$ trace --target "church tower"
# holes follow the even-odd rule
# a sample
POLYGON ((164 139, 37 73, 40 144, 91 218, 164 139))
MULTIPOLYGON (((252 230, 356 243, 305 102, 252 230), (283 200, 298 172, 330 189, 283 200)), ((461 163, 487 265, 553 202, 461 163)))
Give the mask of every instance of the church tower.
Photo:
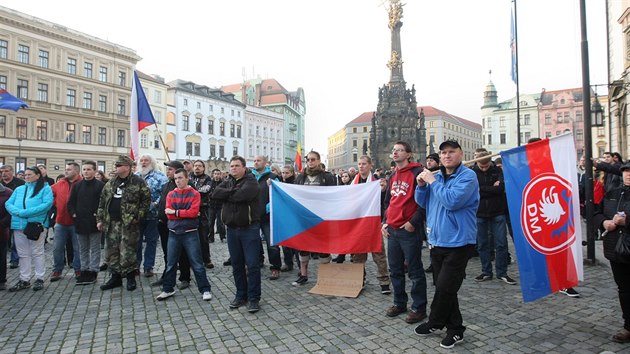
POLYGON ((418 115, 415 86, 407 90, 403 75, 403 66, 400 33, 402 25, 403 7, 399 0, 390 0, 388 26, 391 32, 391 48, 390 59, 387 64, 390 71, 390 79, 388 83, 379 88, 377 109, 373 117, 370 138, 370 155, 376 167, 389 168, 391 161, 391 149, 396 141, 407 141, 412 147, 413 161, 423 161, 426 155, 426 133, 424 115, 418 115))

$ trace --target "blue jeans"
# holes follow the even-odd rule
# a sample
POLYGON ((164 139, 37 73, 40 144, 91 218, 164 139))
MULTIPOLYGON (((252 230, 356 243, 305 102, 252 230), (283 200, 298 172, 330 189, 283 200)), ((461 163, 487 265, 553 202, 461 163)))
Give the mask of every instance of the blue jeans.
POLYGON ((280 270, 282 264, 280 250, 280 246, 276 245, 277 246, 271 246, 270 239, 270 221, 269 220, 265 221, 261 221, 260 228, 264 236, 265 241, 267 245, 267 251, 270 264, 271 264, 270 269, 273 270, 280 270))
POLYGON ((421 258, 421 247, 422 241, 418 232, 409 232, 404 229, 396 229, 388 227, 389 238, 387 244, 387 253, 390 272, 391 283, 393 287, 394 297, 394 305, 403 308, 407 308, 408 296, 405 289, 405 282, 404 263, 407 262, 408 266, 408 273, 411 283, 411 287, 410 292, 412 300, 411 310, 418 312, 426 312, 427 299, 426 284, 426 279, 421 258))
POLYGON ((261 296, 261 286, 260 259, 261 243, 259 234, 260 228, 260 224, 252 224, 245 227, 227 227, 227 242, 229 253, 231 258, 233 273, 236 289, 236 299, 243 300, 248 299, 251 301, 259 300, 261 296), (247 265, 247 272, 244 270, 247 265))
POLYGON ((200 294, 201 293, 212 290, 210 284, 207 278, 205 269, 202 261, 201 250, 198 231, 193 231, 182 234, 176 234, 170 231, 168 239, 167 265, 163 285, 163 291, 168 292, 173 292, 176 280, 177 265, 183 247, 187 255, 194 273, 200 294))
POLYGON ((492 244, 490 241, 492 236, 494 240, 496 267, 496 277, 507 276, 507 263, 508 253, 506 227, 506 222, 504 214, 493 217, 477 217, 477 224, 478 229, 477 236, 477 250, 480 257, 482 268, 482 273, 493 276, 491 256, 491 250, 492 244))
POLYGON ((81 271, 80 254, 80 250, 78 238, 75 229, 75 225, 67 225, 55 224, 54 229, 53 265, 53 272, 61 272, 64 267, 64 259, 66 244, 69 238, 71 241, 74 255, 72 265, 75 272, 81 271))
POLYGON ((145 271, 153 269, 155 262, 156 253, 158 236, 159 236, 157 225, 157 219, 147 219, 140 224, 140 238, 138 241, 137 252, 136 254, 138 266, 140 266, 143 258, 142 254, 143 238, 146 243, 144 254, 144 263, 143 267, 145 271))
POLYGON ((13 263, 18 264, 19 262, 19 258, 15 244, 13 233, 13 230, 11 230, 11 247, 10 262, 13 263))

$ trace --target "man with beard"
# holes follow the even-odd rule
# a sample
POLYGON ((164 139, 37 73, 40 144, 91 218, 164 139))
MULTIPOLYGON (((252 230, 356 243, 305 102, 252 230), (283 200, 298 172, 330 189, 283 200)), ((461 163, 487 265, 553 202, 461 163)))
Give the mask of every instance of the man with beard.
POLYGON ((209 216, 209 211, 210 195, 212 180, 209 176, 205 174, 205 163, 200 160, 195 160, 193 163, 193 173, 190 177, 190 183, 200 194, 199 225, 199 232, 198 232, 200 243, 203 263, 207 269, 215 268, 211 260, 208 239, 210 231, 209 216))
POLYGON ((391 283, 394 294, 394 303, 386 312, 387 317, 395 317, 407 311, 408 296, 406 292, 405 281, 405 261, 408 266, 408 276, 411 282, 410 294, 412 299, 411 310, 405 319, 406 323, 416 323, 426 318, 426 306, 427 302, 426 281, 421 258, 421 251, 422 237, 419 231, 422 227, 422 219, 421 210, 414 200, 415 177, 424 170, 420 163, 411 162, 412 152, 410 144, 403 141, 395 142, 392 152, 392 158, 396 168, 390 178, 389 191, 386 202, 388 206, 382 228, 383 237, 388 238, 387 251, 391 283))
POLYGON ((132 291, 136 289, 135 271, 137 267, 136 253, 138 240, 140 236, 139 227, 149 211, 151 200, 151 194, 147 185, 142 178, 131 173, 133 164, 131 158, 125 155, 120 155, 115 163, 115 177, 108 181, 102 191, 97 214, 97 227, 99 231, 104 231, 107 237, 106 248, 106 260, 112 275, 108 281, 100 287, 103 291, 122 286, 122 276, 127 277, 127 290, 132 291))
POLYGON ((151 154, 144 154, 139 158, 140 170, 136 174, 144 179, 148 186, 151 194, 151 202, 149 212, 146 218, 140 225, 140 239, 138 240, 137 257, 138 266, 140 266, 142 259, 142 252, 143 238, 146 244, 144 254, 144 273, 145 277, 152 277, 154 274, 153 269, 155 262, 158 235, 157 222, 158 213, 157 208, 160 198, 160 194, 163 187, 167 182, 167 178, 162 172, 157 169, 157 161, 151 154))

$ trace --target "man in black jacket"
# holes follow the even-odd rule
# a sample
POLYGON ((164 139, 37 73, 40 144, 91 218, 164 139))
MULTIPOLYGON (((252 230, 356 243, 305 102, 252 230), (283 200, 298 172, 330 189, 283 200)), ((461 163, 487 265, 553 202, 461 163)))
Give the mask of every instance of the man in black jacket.
MULTIPOLYGON (((225 227, 222 222, 220 217, 222 208, 222 201, 210 198, 209 203, 209 225, 210 229, 209 242, 212 243, 215 241, 215 224, 221 241, 225 240, 226 236, 226 232, 225 227)), ((214 190, 223 180, 222 172, 218 169, 215 168, 212 172, 211 176, 212 180, 208 194, 211 195, 214 190)))
POLYGON ((205 173, 205 163, 201 160, 195 160, 193 164, 193 174, 190 175, 190 183, 200 194, 201 201, 199 213, 199 235, 202 257, 205 268, 211 269, 214 268, 211 258, 208 238, 210 233, 209 216, 210 191, 211 191, 212 178, 205 173))
POLYGON ((230 176, 213 191, 211 198, 223 200, 223 208, 222 219, 227 228, 227 238, 228 248, 232 262, 234 280, 236 287, 236 296, 229 306, 233 309, 248 304, 248 312, 253 313, 258 311, 261 294, 261 278, 259 256, 261 250, 260 233, 259 187, 255 177, 245 166, 245 159, 239 156, 233 156, 230 160, 230 176))
MULTIPOLYGON (((513 286, 517 282, 507 275, 508 259, 508 252, 505 213, 507 207, 504 195, 505 190, 502 170, 493 164, 490 157, 480 161, 471 169, 476 173, 479 184, 480 196, 480 201, 477 213, 477 249, 481 259, 482 273, 474 280, 480 282, 491 280, 493 276, 491 256, 491 235, 495 236, 494 240, 496 263, 496 277, 513 286)), ((489 152, 479 152, 479 157, 488 156, 489 152)))
POLYGON ((79 240, 81 272, 80 276, 76 280, 76 285, 88 285, 96 282, 100 263, 100 253, 101 233, 96 226, 96 214, 98 209, 100 196, 105 183, 95 178, 97 166, 95 161, 85 161, 82 166, 82 170, 83 180, 78 181, 73 187, 67 205, 68 212, 74 219, 75 230, 79 240))

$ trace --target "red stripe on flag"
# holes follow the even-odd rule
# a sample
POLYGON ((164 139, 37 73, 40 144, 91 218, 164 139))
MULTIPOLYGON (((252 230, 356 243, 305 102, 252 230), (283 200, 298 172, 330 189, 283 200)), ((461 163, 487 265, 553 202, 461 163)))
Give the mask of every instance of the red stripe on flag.
MULTIPOLYGON (((562 289, 577 285, 577 274, 574 263, 573 254, 570 247, 562 251, 552 255, 546 255, 547 265, 547 271, 552 292, 556 292, 562 289)), ((530 178, 532 179, 536 176, 543 173, 555 173, 548 139, 543 140, 532 143, 526 145, 526 152, 530 170, 530 178)))
POLYGON ((345 220, 327 220, 303 232, 278 244, 303 251, 325 253, 348 254, 356 253, 382 252, 381 225, 381 220, 380 216, 370 216, 357 219, 345 220))

